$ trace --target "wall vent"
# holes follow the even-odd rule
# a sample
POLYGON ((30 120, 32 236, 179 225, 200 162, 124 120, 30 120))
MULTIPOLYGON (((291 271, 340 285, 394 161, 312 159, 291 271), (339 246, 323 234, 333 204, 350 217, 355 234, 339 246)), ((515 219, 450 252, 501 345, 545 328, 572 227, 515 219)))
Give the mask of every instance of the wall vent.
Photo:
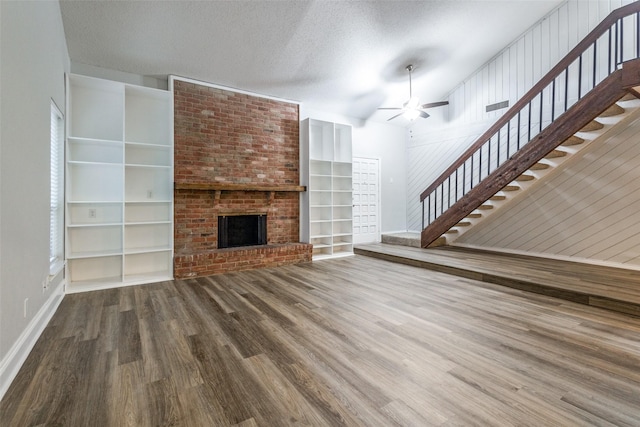
POLYGON ((504 101, 492 104, 486 106, 486 112, 489 112, 501 109, 506 108, 509 106, 509 101, 507 100, 505 101, 504 101))

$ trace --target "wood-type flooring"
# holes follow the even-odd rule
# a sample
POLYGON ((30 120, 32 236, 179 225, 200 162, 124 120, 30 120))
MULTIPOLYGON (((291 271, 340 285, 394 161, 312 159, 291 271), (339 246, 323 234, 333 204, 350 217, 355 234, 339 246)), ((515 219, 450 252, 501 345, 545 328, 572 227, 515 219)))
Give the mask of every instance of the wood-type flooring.
POLYGON ((356 255, 346 258, 201 278, 67 295, 0 404, 0 426, 16 426, 472 426, 640 426, 640 318, 428 270, 356 255))

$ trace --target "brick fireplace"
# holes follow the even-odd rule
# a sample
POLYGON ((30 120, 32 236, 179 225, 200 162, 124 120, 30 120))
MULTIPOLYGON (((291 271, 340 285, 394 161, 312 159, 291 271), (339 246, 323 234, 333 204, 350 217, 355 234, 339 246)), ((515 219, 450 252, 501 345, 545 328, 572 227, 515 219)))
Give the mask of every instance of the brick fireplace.
POLYGON ((299 105, 229 91, 192 82, 175 79, 174 88, 175 191, 174 274, 176 278, 196 277, 233 271, 311 261, 311 245, 299 242, 299 192, 304 190, 299 185, 299 105), (219 249, 218 244, 218 217, 230 215, 266 215, 266 245, 244 246, 219 249))

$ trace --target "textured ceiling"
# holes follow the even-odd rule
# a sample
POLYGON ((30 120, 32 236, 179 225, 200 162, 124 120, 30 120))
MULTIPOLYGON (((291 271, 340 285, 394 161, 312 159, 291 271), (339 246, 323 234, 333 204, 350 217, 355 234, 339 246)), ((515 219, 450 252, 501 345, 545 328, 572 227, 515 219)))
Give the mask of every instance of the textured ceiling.
POLYGON ((364 119, 383 120, 390 114, 375 111, 376 107, 401 105, 408 97, 407 63, 415 64, 413 90, 422 102, 441 100, 448 92, 559 4, 561 0, 464 1, 460 0, 400 1, 80 1, 60 0, 70 58, 74 62, 148 76, 164 77, 173 74, 259 93, 303 102, 312 107, 364 119))

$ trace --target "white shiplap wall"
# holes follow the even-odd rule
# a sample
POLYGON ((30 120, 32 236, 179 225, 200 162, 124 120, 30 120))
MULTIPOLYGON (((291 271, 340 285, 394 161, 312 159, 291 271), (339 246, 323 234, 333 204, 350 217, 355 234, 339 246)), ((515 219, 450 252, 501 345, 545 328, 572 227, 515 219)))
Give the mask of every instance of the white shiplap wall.
POLYGON ((475 141, 506 109, 487 113, 485 109, 486 105, 508 100, 511 106, 614 9, 633 2, 630 0, 569 0, 529 30, 451 92, 448 99, 450 104, 442 124, 435 131, 429 127, 434 125, 427 120, 416 125, 407 137, 407 224, 409 230, 419 231, 421 227, 421 206, 418 195, 429 185, 475 141))
POLYGON ((598 261, 640 267, 640 138, 640 114, 636 113, 634 121, 627 125, 619 125, 601 142, 594 142, 583 156, 556 171, 549 179, 520 196, 511 203, 468 231, 457 240, 458 244, 512 251, 598 261))

